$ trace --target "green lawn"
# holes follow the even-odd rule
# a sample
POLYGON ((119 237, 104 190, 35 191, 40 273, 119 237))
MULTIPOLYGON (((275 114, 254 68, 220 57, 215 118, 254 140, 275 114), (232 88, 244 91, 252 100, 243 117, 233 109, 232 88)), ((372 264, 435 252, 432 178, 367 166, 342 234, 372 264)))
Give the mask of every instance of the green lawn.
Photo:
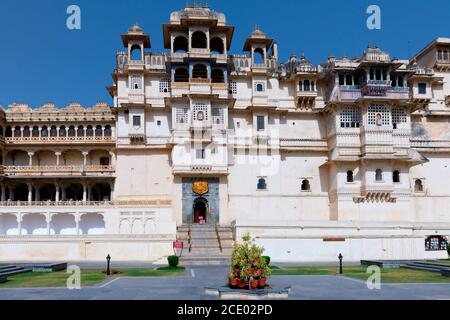
MULTIPOLYGON (((450 278, 441 276, 439 273, 399 268, 401 269, 381 269, 381 281, 385 283, 421 283, 446 282, 450 283, 450 278)), ((338 267, 287 267, 284 269, 273 270, 273 275, 337 275, 339 271, 338 267)), ((350 267, 344 267, 344 276, 365 281, 371 275, 366 272, 368 268, 360 266, 354 266, 350 267)))
MULTIPOLYGON (((8 281, 4 283, 0 284, 0 288, 33 287, 65 287, 67 280, 70 275, 64 271, 48 273, 40 273, 32 272, 8 277, 8 281)), ((109 277, 109 278, 118 276, 129 277, 140 277, 171 276, 176 276, 183 275, 185 271, 184 267, 168 268, 150 269, 139 269, 135 268, 119 269, 119 273, 109 277)), ((81 286, 92 286, 104 281, 108 278, 106 274, 102 273, 103 269, 85 269, 81 271, 81 286)))

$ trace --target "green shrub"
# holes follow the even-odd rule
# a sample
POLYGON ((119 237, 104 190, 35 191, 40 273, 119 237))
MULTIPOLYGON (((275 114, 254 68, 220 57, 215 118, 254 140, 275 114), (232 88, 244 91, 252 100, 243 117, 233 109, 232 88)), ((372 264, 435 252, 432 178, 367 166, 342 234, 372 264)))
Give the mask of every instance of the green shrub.
POLYGON ((448 244, 447 247, 447 251, 449 258, 450 256, 450 244, 448 244))
POLYGON ((178 266, 179 262, 179 257, 177 256, 170 256, 167 258, 169 266, 174 268, 178 266))
POLYGON ((264 259, 267 266, 271 265, 270 264, 271 259, 270 256, 262 256, 262 259, 264 259))

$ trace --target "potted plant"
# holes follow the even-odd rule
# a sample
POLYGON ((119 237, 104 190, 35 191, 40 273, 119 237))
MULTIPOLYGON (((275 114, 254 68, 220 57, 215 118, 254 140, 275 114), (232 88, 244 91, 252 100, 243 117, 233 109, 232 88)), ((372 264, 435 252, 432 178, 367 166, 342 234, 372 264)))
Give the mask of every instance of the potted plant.
POLYGON ((255 289, 266 286, 267 279, 270 275, 270 269, 268 266, 267 260, 262 257, 265 248, 257 246, 247 233, 242 238, 242 243, 235 243, 231 258, 231 268, 229 277, 230 279, 230 287, 234 286, 236 282, 231 283, 231 279, 234 278, 238 279, 238 287, 242 289, 246 288, 249 289, 255 289))
POLYGON ((250 281, 250 287, 253 291, 254 290, 258 288, 259 280, 256 279, 252 277, 250 281))
POLYGON ((234 272, 231 272, 229 275, 229 284, 231 288, 237 288, 239 284, 239 280, 236 276, 234 272))
POLYGON ((248 278, 246 274, 242 273, 240 279, 239 278, 239 283, 238 285, 240 289, 246 289, 248 286, 248 278))

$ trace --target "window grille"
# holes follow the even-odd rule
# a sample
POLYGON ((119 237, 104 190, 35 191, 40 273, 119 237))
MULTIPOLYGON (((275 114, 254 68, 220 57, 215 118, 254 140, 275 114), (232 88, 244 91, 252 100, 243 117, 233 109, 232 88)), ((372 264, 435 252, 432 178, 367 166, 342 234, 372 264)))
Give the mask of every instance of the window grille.
POLYGON ((167 93, 171 92, 171 80, 169 79, 161 79, 159 83, 159 89, 160 93, 167 93))
POLYGON ((389 111, 387 107, 383 105, 370 105, 368 111, 368 124, 371 125, 379 125, 386 126, 390 125, 390 116, 389 111))
POLYGON ((213 123, 215 124, 222 125, 225 123, 224 114, 224 109, 222 108, 212 108, 212 113, 213 123))
POLYGON ((229 93, 232 94, 237 94, 237 83, 234 81, 230 80, 229 83, 229 93))
POLYGON ((135 90, 139 90, 142 89, 142 78, 141 76, 133 75, 131 76, 130 77, 131 89, 135 90))
POLYGON ((193 120, 196 121, 207 121, 209 120, 208 107, 206 104, 200 103, 198 103, 194 105, 193 110, 193 120))
POLYGON ((342 128, 358 128, 360 127, 360 123, 361 115, 359 108, 355 107, 347 107, 342 110, 342 111, 340 115, 340 124, 342 128))
POLYGON ((176 108, 176 123, 179 124, 187 124, 188 122, 188 116, 189 108, 185 108, 187 107, 183 108, 176 108))
POLYGON ((392 120, 393 124, 407 123, 407 115, 405 111, 403 109, 399 108, 394 108, 392 111, 392 120))

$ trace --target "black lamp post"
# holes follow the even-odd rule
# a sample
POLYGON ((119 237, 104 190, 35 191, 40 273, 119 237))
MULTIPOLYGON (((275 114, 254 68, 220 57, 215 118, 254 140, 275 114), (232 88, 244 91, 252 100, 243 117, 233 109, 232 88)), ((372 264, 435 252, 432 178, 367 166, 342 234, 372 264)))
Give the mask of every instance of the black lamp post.
POLYGON ((343 264, 342 266, 343 255, 340 253, 338 257, 340 265, 340 268, 339 273, 342 274, 343 274, 343 264))
POLYGON ((108 254, 106 258, 107 262, 107 269, 106 273, 109 277, 110 273, 110 264, 111 256, 108 254))

